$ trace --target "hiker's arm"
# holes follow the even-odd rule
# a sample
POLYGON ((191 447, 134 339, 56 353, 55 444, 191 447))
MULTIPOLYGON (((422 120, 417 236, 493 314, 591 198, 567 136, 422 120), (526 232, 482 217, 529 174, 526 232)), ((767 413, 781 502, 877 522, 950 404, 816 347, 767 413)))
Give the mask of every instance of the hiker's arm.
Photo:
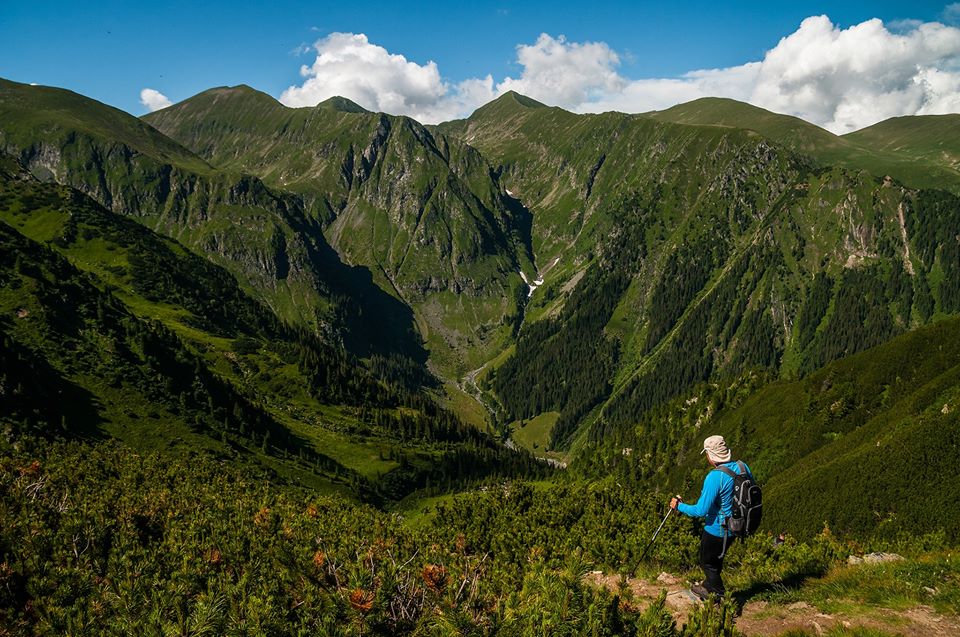
POLYGON ((699 499, 696 504, 679 503, 677 510, 686 515, 692 517, 705 517, 711 505, 718 496, 720 484, 718 472, 712 471, 706 477, 699 499))

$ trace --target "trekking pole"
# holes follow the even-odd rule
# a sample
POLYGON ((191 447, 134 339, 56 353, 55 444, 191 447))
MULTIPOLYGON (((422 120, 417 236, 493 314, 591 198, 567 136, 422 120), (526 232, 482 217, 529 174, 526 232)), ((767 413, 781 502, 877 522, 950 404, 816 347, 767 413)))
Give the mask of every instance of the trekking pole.
MULTIPOLYGON (((656 530, 641 556, 641 561, 643 560, 654 543, 657 537, 673 510, 672 508, 668 508, 667 512, 660 524, 656 530)), ((676 496, 679 501, 680 496, 676 496)))

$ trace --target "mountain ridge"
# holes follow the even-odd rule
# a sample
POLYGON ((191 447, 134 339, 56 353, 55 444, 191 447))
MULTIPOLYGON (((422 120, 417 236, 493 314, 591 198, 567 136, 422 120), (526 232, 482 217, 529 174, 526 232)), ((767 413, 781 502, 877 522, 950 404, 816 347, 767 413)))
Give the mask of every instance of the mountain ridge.
MULTIPOLYGON (((297 197, 270 188, 255 176, 217 169, 150 126, 114 110, 106 111, 97 103, 68 92, 55 92, 57 102, 42 101, 27 112, 23 104, 37 87, 8 85, 0 104, 7 126, 0 126, 0 144, 36 174, 78 188, 115 212, 133 217, 150 227, 193 247, 237 275, 243 285, 267 302, 284 320, 305 324, 331 338, 359 344, 362 354, 373 344, 382 353, 399 349, 401 354, 423 360, 419 341, 412 333, 412 315, 388 295, 379 293, 369 277, 345 264, 325 240, 320 223, 309 215, 297 197), (199 172, 187 162, 167 163, 170 153, 141 152, 128 144, 127 130, 144 128, 166 148, 180 149, 181 156, 194 157, 203 164, 199 172), (59 100, 76 105, 63 127, 59 100), (95 126, 104 112, 120 123, 109 128, 95 126), (32 141, 16 125, 24 121, 31 123, 32 141), (364 333, 361 339, 350 336, 350 331, 364 333), (345 306, 340 299, 351 299, 345 306)), ((224 96, 275 102, 271 97, 249 88, 211 90, 203 98, 215 100, 224 96)))
POLYGON ((434 134, 410 118, 374 113, 346 113, 325 109, 290 109, 273 100, 224 108, 203 93, 144 119, 219 166, 256 174, 272 187, 299 194, 307 210, 324 226, 325 236, 346 261, 368 268, 381 289, 413 306, 439 365, 449 373, 456 367, 461 373, 490 356, 508 335, 510 316, 517 316, 522 280, 517 271, 532 271, 522 232, 497 178, 480 154, 469 146, 434 134), (478 338, 463 329, 464 323, 480 317, 490 338, 478 338), (459 360, 465 355, 471 360, 465 368, 459 360), (432 254, 412 247, 432 247, 432 254))
MULTIPOLYGON (((197 219, 164 216, 147 224, 206 252, 240 276, 245 286, 273 303, 286 297, 264 294, 282 274, 302 267, 289 247, 310 237, 314 252, 328 250, 325 263, 354 271, 408 319, 410 343, 423 339, 397 353, 428 367, 441 382, 446 401, 508 433, 512 423, 559 413, 549 437, 552 451, 575 452, 592 428, 620 429, 697 384, 758 368, 791 379, 953 312, 958 275, 951 235, 958 220, 955 196, 911 188, 863 169, 826 166, 797 145, 849 142, 798 120, 729 100, 705 99, 658 113, 577 115, 509 92, 463 120, 425 128, 410 118, 323 108, 288 109, 268 95, 243 86, 211 89, 143 119, 209 165, 211 179, 229 183, 229 207, 196 206, 197 219), (242 279, 244 261, 267 273, 259 282, 242 279), (745 129, 743 118, 764 124, 745 129)), ((372 307, 353 305, 359 294, 342 284, 329 294, 332 313, 345 306, 357 310, 338 324, 349 327, 372 307)), ((18 155, 33 162, 36 151, 23 144, 18 155)), ((314 307, 316 297, 303 297, 297 307, 314 307)), ((82 188, 84 173, 67 173, 82 188)), ((350 338, 377 332, 372 324, 350 338)), ((90 193, 111 204, 100 189, 90 193)))
POLYGON ((696 125, 717 125, 753 129, 772 140, 809 155, 825 165, 839 165, 853 170, 864 169, 878 177, 891 176, 911 187, 946 187, 954 192, 960 192, 960 173, 957 169, 956 151, 949 160, 932 154, 904 154, 886 144, 880 131, 897 121, 914 127, 920 125, 925 116, 910 116, 888 120, 845 135, 839 136, 794 116, 779 114, 742 102, 725 98, 703 98, 662 110, 639 115, 663 121, 696 125))
POLYGON ((333 96, 317 104, 314 108, 335 110, 343 112, 366 113, 371 112, 346 97, 338 96, 333 96))
MULTIPOLYGON (((756 133, 738 128, 653 122, 651 118, 621 114, 579 115, 553 109, 515 112, 508 118, 491 117, 483 111, 446 129, 475 145, 502 171, 502 180, 533 213, 533 247, 539 263, 563 256, 551 273, 557 278, 554 289, 592 284, 594 295, 608 294, 604 275, 590 276, 589 261, 605 268, 603 253, 636 255, 636 246, 646 244, 639 261, 613 266, 631 274, 615 291, 619 298, 591 330, 620 345, 616 372, 593 382, 597 392, 566 416, 549 394, 522 380, 547 363, 536 352, 563 338, 563 324, 573 321, 562 300, 530 304, 527 316, 559 317, 559 323, 541 333, 522 331, 514 361, 487 373, 491 388, 507 401, 508 419, 530 419, 545 411, 561 411, 551 444, 570 445, 583 422, 628 422, 666 397, 662 390, 719 373, 734 373, 738 365, 759 364, 797 375, 929 319, 926 308, 918 314, 881 292, 884 277, 910 281, 910 305, 924 296, 937 275, 909 276, 905 273, 951 267, 950 281, 957 277, 949 258, 919 266, 912 238, 920 225, 937 224, 929 213, 916 211, 915 192, 862 171, 827 168, 756 133), (832 276, 827 308, 846 295, 845 286, 881 286, 867 297, 867 305, 901 307, 890 317, 876 308, 855 310, 875 314, 877 323, 857 336, 848 333, 839 345, 830 336, 797 338, 795 326, 816 290, 809 281, 822 268, 832 276), (606 238, 631 236, 632 250, 606 238), (726 305, 744 293, 750 301, 726 305), (869 273, 859 279, 846 271, 869 273), (605 199, 590 198, 598 190, 605 199)), ((819 311, 814 328, 840 333, 842 320, 819 311)), ((938 240, 950 251, 949 230, 956 220, 945 221, 938 240)), ((953 311, 950 288, 936 293, 947 313, 953 311)), ((938 196, 920 197, 931 204, 938 196)), ((737 112, 742 105, 727 101, 737 112)))

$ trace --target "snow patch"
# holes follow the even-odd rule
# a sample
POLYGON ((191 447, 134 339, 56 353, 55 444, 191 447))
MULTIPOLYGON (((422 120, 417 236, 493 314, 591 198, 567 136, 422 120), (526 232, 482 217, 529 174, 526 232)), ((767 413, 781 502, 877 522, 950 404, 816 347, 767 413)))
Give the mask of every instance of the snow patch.
POLYGON ((544 281, 543 275, 538 272, 537 277, 534 281, 530 281, 525 273, 521 270, 518 272, 524 282, 529 287, 528 294, 528 298, 532 296, 533 292, 539 287, 543 285, 544 281))
POLYGON ((541 277, 540 279, 535 280, 532 284, 529 284, 528 298, 531 297, 535 290, 542 285, 544 281, 541 277))
POLYGON ((537 272, 536 278, 531 282, 522 270, 518 270, 518 272, 524 282, 528 287, 528 298, 532 296, 533 292, 539 287, 543 285, 545 281, 544 273, 554 267, 559 261, 561 257, 555 257, 547 267, 537 272))

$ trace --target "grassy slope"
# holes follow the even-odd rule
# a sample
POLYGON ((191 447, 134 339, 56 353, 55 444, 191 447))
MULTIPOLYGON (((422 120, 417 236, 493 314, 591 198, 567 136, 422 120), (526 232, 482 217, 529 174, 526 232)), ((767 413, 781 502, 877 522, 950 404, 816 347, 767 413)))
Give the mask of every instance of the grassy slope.
MULTIPOLYGON (((392 416, 422 417, 416 409, 396 409, 391 402, 397 390, 371 378, 367 371, 342 353, 315 351, 331 365, 324 372, 330 385, 317 387, 297 359, 304 355, 293 332, 282 326, 268 311, 246 295, 227 272, 132 221, 109 213, 87 198, 66 188, 36 182, 16 172, 16 163, 9 162, 0 185, 0 221, 10 224, 10 232, 32 246, 49 245, 78 268, 118 306, 145 324, 161 324, 184 350, 237 395, 233 400, 254 402, 266 412, 272 427, 294 441, 284 448, 274 431, 273 444, 260 450, 263 432, 241 444, 252 457, 290 479, 303 480, 302 456, 307 455, 307 483, 328 486, 333 481, 366 489, 361 483, 378 484, 384 478, 401 490, 411 488, 396 480, 416 480, 420 468, 432 473, 448 451, 458 453, 464 449, 455 442, 435 445, 419 440, 399 439, 399 433, 373 419, 392 416), (314 476, 310 453, 329 459, 320 477, 314 476), (342 388, 351 385, 359 389, 360 396, 343 395, 342 388), (391 473, 406 462, 405 474, 399 478, 391 473), (262 453, 276 445, 276 454, 262 453)), ((113 426, 113 415, 89 416, 92 424, 105 418, 105 433, 122 438, 141 450, 164 446, 177 436, 174 428, 166 426, 168 411, 132 389, 125 402, 151 404, 135 411, 156 413, 143 427, 113 426)), ((127 411, 110 405, 124 403, 109 390, 90 389, 110 413, 127 411)), ((101 373, 84 365, 80 388, 102 388, 101 373)), ((217 406, 212 438, 197 445, 219 449, 222 443, 216 439, 223 416, 217 406)), ((16 293, 12 294, 8 313, 19 310, 16 293)), ((17 323, 25 329, 22 338, 31 337, 30 321, 17 323)), ((56 338, 38 341, 49 353, 56 338)), ((28 311, 43 315, 42 308, 25 307, 28 311)))
POLYGON ((310 486, 320 492, 354 497, 342 478, 337 477, 333 462, 320 472, 310 462, 286 461, 281 426, 261 413, 230 385, 216 378, 171 332, 165 335, 147 322, 136 319, 116 298, 94 286, 94 281, 73 268, 67 261, 26 238, 2 222, 0 233, 7 259, 17 259, 20 274, 4 263, 5 284, 0 299, 4 344, 4 383, 30 382, 22 400, 54 402, 30 404, 7 403, 0 418, 9 427, 34 429, 47 435, 118 438, 139 451, 159 450, 178 458, 191 453, 206 452, 233 459, 238 465, 269 467, 277 477, 310 486), (170 362, 174 360, 182 367, 204 370, 194 376, 197 383, 207 383, 203 399, 183 392, 186 372, 170 362), (258 440, 269 430, 278 446, 261 449, 258 440), (221 433, 224 424, 211 411, 217 414, 230 413, 231 433, 221 433), (44 397, 42 385, 62 386, 55 395, 44 397), (30 370, 44 370, 45 379, 30 370))
POLYGON ((559 412, 546 412, 526 421, 511 423, 512 438, 522 447, 541 455, 548 449, 550 440, 550 433, 559 416, 559 412))
POLYGON ((799 536, 811 536, 826 524, 837 532, 891 538, 943 529, 953 541, 960 536, 960 511, 949 495, 960 490, 953 459, 960 443, 957 417, 960 400, 960 320, 953 317, 915 330, 867 351, 839 360, 800 380, 774 382, 748 394, 741 404, 712 415, 706 401, 687 400, 686 408, 693 411, 681 434, 680 471, 675 471, 673 484, 679 487, 681 475, 694 495, 704 470, 702 457, 697 454, 703 436, 718 433, 726 437, 735 453, 749 463, 765 487, 765 527, 771 531, 784 529, 799 536), (940 502, 933 518, 930 509, 932 501, 940 502))
POLYGON ((315 193, 333 201, 352 174, 345 174, 341 164, 324 160, 336 152, 346 152, 352 144, 373 135, 379 122, 376 115, 360 111, 331 108, 329 103, 313 109, 289 109, 268 95, 243 85, 235 87, 221 87, 208 90, 166 109, 145 116, 142 120, 224 169, 256 174, 272 186, 315 193))
POLYGON ((956 170, 960 168, 960 114, 899 117, 892 118, 855 132, 844 135, 842 139, 874 150, 895 153, 926 162, 943 165, 956 170))
POLYGON ((814 152, 821 149, 842 148, 848 146, 838 136, 826 130, 795 117, 774 113, 752 105, 727 98, 702 98, 660 111, 655 111, 641 115, 661 121, 700 126, 712 125, 753 130, 769 138, 806 152, 814 152))
POLYGON ((5 121, 0 136, 0 145, 9 150, 37 143, 41 139, 54 137, 66 140, 76 131, 93 138, 120 139, 134 151, 157 158, 162 161, 201 174, 212 173, 211 167, 201 158, 144 123, 117 109, 63 89, 22 84, 0 78, 0 120, 5 121))
POLYGON ((703 98, 694 101, 643 115, 662 121, 684 124, 731 127, 755 130, 770 139, 811 156, 827 165, 841 166, 852 170, 863 169, 879 177, 890 176, 911 187, 944 188, 960 193, 960 172, 957 165, 958 151, 950 131, 956 128, 956 116, 926 116, 895 118, 860 131, 839 136, 795 117, 773 113, 751 105, 724 98, 703 98))

